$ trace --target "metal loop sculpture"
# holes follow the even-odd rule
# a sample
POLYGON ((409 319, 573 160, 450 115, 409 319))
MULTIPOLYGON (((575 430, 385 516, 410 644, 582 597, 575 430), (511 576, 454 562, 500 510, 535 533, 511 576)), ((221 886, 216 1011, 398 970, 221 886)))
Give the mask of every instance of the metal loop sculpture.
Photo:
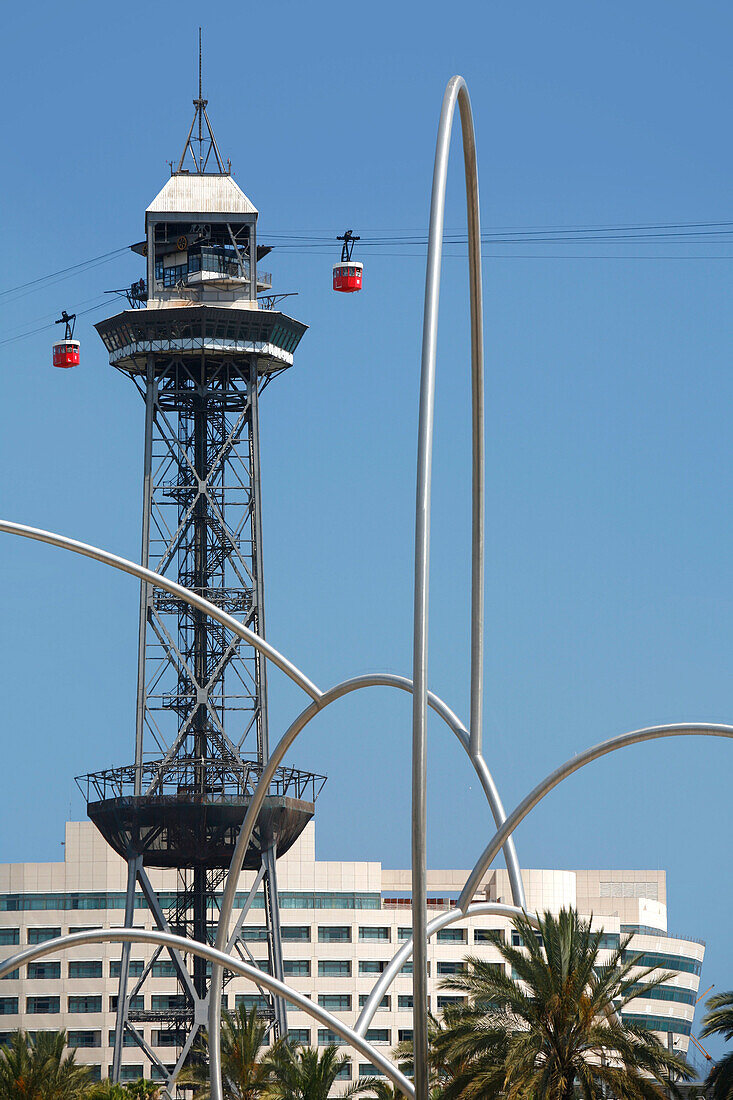
POLYGON ((256 649, 301 688, 312 699, 281 738, 261 776, 242 825, 224 887, 215 947, 165 932, 128 928, 106 929, 71 934, 17 953, 0 964, 0 977, 37 958, 79 945, 94 943, 148 943, 198 955, 212 964, 208 1022, 212 1100, 223 1100, 219 1038, 221 976, 223 967, 271 990, 334 1031, 381 1070, 409 1100, 428 1100, 426 951, 428 938, 441 928, 482 912, 512 916, 525 910, 521 874, 512 839, 513 831, 545 795, 579 768, 618 749, 648 740, 687 735, 733 738, 733 725, 693 723, 650 727, 612 738, 573 757, 539 783, 507 818, 482 752, 484 468, 484 427, 483 335, 479 203, 474 129, 468 90, 458 75, 447 84, 439 124, 432 189, 421 369, 416 508, 413 679, 384 673, 359 676, 322 691, 288 659, 265 640, 201 596, 152 571, 109 552, 60 535, 0 519, 0 531, 40 541, 91 558, 169 592, 213 618, 256 649), (294 989, 229 953, 229 927, 244 856, 272 777, 291 745, 313 717, 333 702, 356 690, 383 685, 413 693, 412 791, 412 881, 413 939, 401 946, 370 992, 354 1030, 294 989), (427 689, 431 475, 438 312, 446 183, 451 131, 456 104, 461 116, 468 218, 472 401, 472 487, 470 723, 467 730, 446 704, 427 689), (426 732, 428 706, 453 730, 467 753, 483 786, 497 830, 478 860, 461 893, 457 907, 427 922, 426 799, 426 732), (410 954, 414 955, 413 1019, 414 1023, 414 1085, 364 1037, 382 996, 410 954), (503 846, 515 905, 472 901, 488 868, 503 846))

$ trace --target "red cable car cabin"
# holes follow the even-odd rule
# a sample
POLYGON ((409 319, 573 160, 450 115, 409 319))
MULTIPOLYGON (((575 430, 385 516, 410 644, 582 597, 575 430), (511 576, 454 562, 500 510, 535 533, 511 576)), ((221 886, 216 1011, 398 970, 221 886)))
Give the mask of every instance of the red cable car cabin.
POLYGON ((351 261, 347 263, 340 263, 333 266, 333 290, 345 293, 350 293, 362 290, 362 283, 363 263, 356 261, 351 261))
POLYGON ((65 368, 70 368, 79 365, 80 361, 80 342, 76 340, 63 340, 53 344, 53 363, 54 367, 65 368))

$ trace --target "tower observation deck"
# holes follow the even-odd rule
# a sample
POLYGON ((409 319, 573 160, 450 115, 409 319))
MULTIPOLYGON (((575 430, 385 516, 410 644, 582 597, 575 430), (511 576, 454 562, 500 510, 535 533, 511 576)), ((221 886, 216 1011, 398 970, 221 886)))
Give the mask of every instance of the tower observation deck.
MULTIPOLYGON (((257 243, 257 211, 223 164, 200 90, 194 118, 178 167, 145 212, 145 240, 132 248, 146 261, 146 278, 130 288, 129 308, 96 325, 114 367, 134 383, 145 404, 142 540, 142 564, 191 588, 263 636, 265 631, 261 514, 259 403, 266 386, 289 368, 306 326, 272 307, 270 278, 257 268, 270 249, 257 243)), ((132 924, 136 889, 141 889, 159 927, 211 943, 219 890, 253 791, 269 755, 266 668, 258 653, 219 624, 170 594, 141 585, 134 763, 80 777, 90 819, 129 866, 125 923, 132 924), (179 886, 173 903, 161 904, 146 869, 176 868, 179 886)), ((249 901, 264 895, 270 972, 283 979, 276 872, 276 857, 289 849, 312 816, 324 776, 282 768, 275 776, 244 865, 257 873, 249 901)), ((153 1014, 178 1052, 175 1067, 163 1067, 134 1024, 153 1017, 133 1006, 149 969, 132 985, 129 970, 130 946, 122 948, 113 1077, 118 1080, 123 1041, 137 1041, 165 1074, 169 1093, 206 1015, 208 976, 204 961, 170 951, 181 991, 169 1012, 153 1014)), ((286 1035, 285 1003, 270 998, 268 1014, 275 1035, 286 1035)), ((237 938, 239 953, 251 959, 246 945, 237 938)))

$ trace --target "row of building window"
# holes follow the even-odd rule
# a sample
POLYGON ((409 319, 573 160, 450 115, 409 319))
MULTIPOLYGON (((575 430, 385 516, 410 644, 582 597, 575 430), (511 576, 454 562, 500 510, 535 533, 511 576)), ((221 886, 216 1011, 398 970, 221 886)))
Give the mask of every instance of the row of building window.
MULTIPOLYGON (((317 927, 317 939, 319 943, 352 942, 353 930, 350 925, 326 925, 317 927)), ((390 942, 392 938, 391 926, 367 925, 358 927, 358 942, 390 942)), ((39 944, 60 937, 62 933, 61 927, 31 927, 26 930, 27 944, 39 944)), ((436 943, 465 944, 469 942, 469 929, 450 927, 438 931, 434 938, 436 943)), ((286 925, 281 930, 283 942, 312 942, 312 928, 307 925, 286 925)), ((244 926, 241 937, 247 942, 267 942, 267 926, 244 926)), ((4 927, 0 929, 0 946, 14 946, 20 944, 20 929, 4 927)), ((475 943, 485 943, 490 941, 490 937, 497 935, 503 940, 504 931, 478 928, 473 930, 475 943)), ((400 925, 397 929, 397 940, 402 941, 412 938, 412 927, 400 925)), ((69 932, 79 932, 93 930, 88 927, 72 927, 69 932)))
MULTIPOLYGON (((330 978, 353 977, 353 960, 322 959, 317 961, 317 976, 330 978)), ((68 977, 77 979, 103 978, 103 965, 101 960, 80 960, 68 962, 68 977)), ((61 963, 57 961, 44 961, 27 964, 27 978, 34 980, 57 980, 61 978, 61 963)), ((311 960, 284 959, 284 973, 286 977, 311 977, 311 960)), ((369 976, 381 974, 388 966, 388 960, 360 959, 358 963, 358 974, 369 976)), ((153 964, 152 973, 154 977, 176 977, 176 969, 170 960, 160 960, 153 964)), ((438 976, 462 973, 463 963, 438 961, 436 965, 438 976)), ((142 976, 145 965, 142 960, 131 960, 129 974, 134 978, 142 976)), ((119 977, 121 963, 117 960, 112 960, 109 967, 110 978, 119 977)), ((400 970, 401 974, 413 974, 413 960, 407 960, 400 970)), ((256 965, 265 972, 269 972, 269 960, 256 960, 256 965)), ((5 980, 19 980, 19 969, 5 975, 5 980)), ((428 977, 432 971, 428 962, 428 977)))
MULTIPOLYGON (((93 1014, 103 1012, 103 996, 98 994, 68 995, 68 1012, 93 1014)), ((60 1012, 60 997, 55 995, 36 995, 27 997, 25 1011, 29 1014, 56 1014, 60 1012)), ((351 994, 333 993, 329 994, 318 994, 318 1004, 330 1012, 347 1012, 352 1010, 355 998, 351 994)), ((150 1000, 150 1010, 155 1011, 178 1011, 186 1008, 186 997, 181 994, 152 994, 150 1000)), ((248 1010, 267 1007, 267 1000, 259 994, 235 994, 235 1008, 243 1007, 248 1010)), ((19 1011, 19 997, 0 997, 0 1015, 16 1015, 19 1011)), ((394 1000, 399 1011, 411 1010, 413 1006, 413 994, 398 994, 394 1000)), ((438 994, 436 1008, 441 1009, 448 1005, 463 1002, 464 997, 438 994)), ((145 1012, 145 1000, 143 995, 138 994, 130 998, 130 1009, 134 1012, 145 1012)), ((391 996, 385 996, 380 1003, 378 1010, 389 1010, 392 1003, 391 996)), ((115 1012, 117 1008, 117 997, 112 995, 109 999, 109 1012, 115 1012)), ((358 1004, 360 1009, 364 1007, 368 994, 358 994, 358 1004)), ((222 998, 224 1006, 228 1006, 228 996, 222 998)))
MULTIPOLYGON (((101 893, 79 892, 64 894, 59 893, 37 894, 28 893, 0 894, 0 912, 99 910, 125 910, 125 892, 107 892, 101 893)), ((381 894, 372 892, 283 892, 279 897, 280 909, 326 909, 379 910, 381 906, 381 894)), ((174 893, 163 893, 158 895, 163 909, 173 908, 177 904, 178 896, 174 893)), ((135 909, 149 909, 143 894, 136 894, 134 905, 135 909)), ((252 909, 264 909, 264 895, 259 893, 252 903, 252 909)), ((242 908, 248 895, 240 892, 235 899, 235 908, 242 908)))
POLYGON ((644 1014, 637 1014, 622 1012, 622 1020, 627 1023, 657 1032, 672 1033, 689 1036, 691 1032, 691 1022, 673 1017, 656 1016, 644 1014))
MULTIPOLYGON (((645 1000, 649 999, 675 1002, 685 1004, 692 1006, 696 1003, 697 996, 694 991, 677 987, 662 985, 643 994, 643 998, 639 998, 645 1000)), ((632 990, 640 987, 638 986, 633 986, 632 990)))

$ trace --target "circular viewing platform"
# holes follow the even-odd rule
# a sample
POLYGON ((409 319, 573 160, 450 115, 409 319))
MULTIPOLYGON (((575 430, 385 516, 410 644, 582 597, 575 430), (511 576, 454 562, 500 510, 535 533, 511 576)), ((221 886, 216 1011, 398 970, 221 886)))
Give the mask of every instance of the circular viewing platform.
MULTIPOLYGON (((146 867, 228 868, 240 829, 263 767, 254 761, 184 760, 177 758, 171 762, 147 761, 138 769, 135 765, 79 776, 76 781, 86 799, 88 815, 112 848, 124 859, 140 855, 146 867)), ((326 780, 324 776, 283 767, 276 772, 261 810, 243 866, 247 869, 259 869, 262 850, 276 841, 278 857, 292 846, 314 814, 316 800, 326 780)))
POLYGON ((126 310, 95 325, 108 351, 110 364, 133 374, 145 374, 148 354, 162 358, 174 354, 184 357, 193 353, 205 353, 207 357, 257 356, 259 374, 265 374, 292 367, 294 352, 308 326, 276 310, 241 308, 208 304, 157 306, 126 310))

